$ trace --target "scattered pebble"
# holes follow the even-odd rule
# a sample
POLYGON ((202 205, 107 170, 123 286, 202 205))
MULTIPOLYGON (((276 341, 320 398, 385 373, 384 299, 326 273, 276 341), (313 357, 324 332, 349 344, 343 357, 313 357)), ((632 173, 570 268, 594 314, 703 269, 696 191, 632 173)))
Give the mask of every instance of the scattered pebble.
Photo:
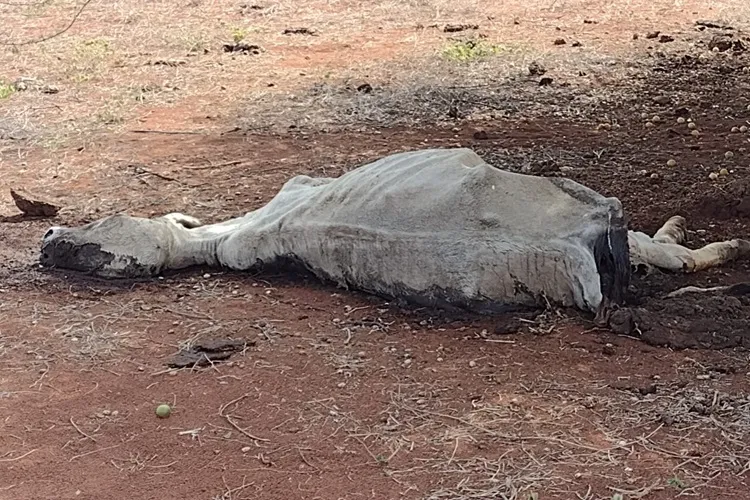
POLYGON ((719 177, 717 173, 713 172, 712 171, 709 175, 709 179, 711 180, 715 180, 719 177))
POLYGON ((742 133, 746 133, 748 131, 748 127, 745 125, 739 127, 739 131, 742 133))
POLYGON ((699 131, 697 130, 692 130, 691 133, 691 135, 696 136, 696 137, 700 135, 699 131))
POLYGON ((645 123, 645 127, 647 128, 651 128, 654 127, 654 123, 650 121, 648 121, 645 123))
POLYGON ((667 165, 668 167, 672 167, 676 166, 677 162, 673 159, 671 159, 667 161, 667 165))
POLYGON ((205 273, 203 276, 203 278, 207 279, 211 277, 211 274, 209 273, 205 273))
POLYGON ((724 155, 726 159, 730 159, 734 157, 734 153, 731 151, 726 151, 724 155))
POLYGON ((723 168, 719 171, 719 175, 724 176, 729 175, 729 171, 725 168, 723 168))
POLYGON ((476 361, 472 360, 469 362, 469 366, 472 367, 472 368, 477 366, 477 365, 476 361))
POLYGON ((656 173, 652 173, 650 176, 651 179, 655 180, 659 178, 659 175, 656 173))
POLYGON ((656 123, 660 122, 661 119, 660 118, 658 115, 654 115, 651 119, 652 122, 656 123))
POLYGON ((241 450, 242 453, 246 453, 250 452, 252 448, 249 446, 244 446, 246 447, 242 447, 241 450))
POLYGON ((677 119, 677 123, 682 124, 686 122, 685 118, 683 117, 678 117, 677 119))
POLYGON ((739 131, 739 127, 735 127, 737 126, 733 127, 732 126, 731 131, 733 133, 738 133, 739 131))
POLYGON ((692 130, 697 128, 696 124, 693 122, 688 122, 688 128, 692 130))
POLYGON ((337 384, 337 387, 339 388, 343 388, 347 385, 346 384, 345 382, 341 382, 337 384))

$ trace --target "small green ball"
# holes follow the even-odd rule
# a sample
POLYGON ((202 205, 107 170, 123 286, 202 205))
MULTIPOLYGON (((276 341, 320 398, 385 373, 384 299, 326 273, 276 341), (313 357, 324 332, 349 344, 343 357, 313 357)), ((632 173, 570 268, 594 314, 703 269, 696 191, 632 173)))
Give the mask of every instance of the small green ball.
POLYGON ((156 415, 161 418, 166 418, 170 415, 171 411, 171 407, 169 405, 165 404, 160 404, 156 409, 156 415))

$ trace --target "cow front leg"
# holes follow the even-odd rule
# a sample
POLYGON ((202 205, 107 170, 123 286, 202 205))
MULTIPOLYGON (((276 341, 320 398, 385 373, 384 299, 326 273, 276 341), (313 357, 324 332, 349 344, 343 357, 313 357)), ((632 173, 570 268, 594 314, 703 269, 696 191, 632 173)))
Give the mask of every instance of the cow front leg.
POLYGON ((687 227, 685 218, 681 216, 673 216, 657 231, 653 237, 653 241, 659 243, 667 243, 680 245, 686 241, 687 227))

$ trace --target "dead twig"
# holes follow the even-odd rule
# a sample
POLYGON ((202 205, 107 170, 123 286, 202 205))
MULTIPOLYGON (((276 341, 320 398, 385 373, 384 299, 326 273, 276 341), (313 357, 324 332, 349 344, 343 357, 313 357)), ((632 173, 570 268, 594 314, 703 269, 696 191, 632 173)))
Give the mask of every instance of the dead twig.
POLYGON ((0 462, 11 462, 19 460, 39 450, 37 449, 33 449, 17 457, 5 459, 0 459, 0 462))
POLYGON ((91 441, 96 442, 96 439, 82 431, 75 422, 74 422, 72 417, 70 417, 69 421, 76 431, 84 437, 91 440, 91 441))
POLYGON ((226 409, 230 406, 234 404, 236 405, 240 401, 249 396, 249 394, 245 394, 221 406, 219 411, 219 415, 225 419, 228 423, 238 431, 244 435, 257 442, 270 442, 270 440, 256 436, 241 427, 232 419, 230 415, 225 413, 226 409))

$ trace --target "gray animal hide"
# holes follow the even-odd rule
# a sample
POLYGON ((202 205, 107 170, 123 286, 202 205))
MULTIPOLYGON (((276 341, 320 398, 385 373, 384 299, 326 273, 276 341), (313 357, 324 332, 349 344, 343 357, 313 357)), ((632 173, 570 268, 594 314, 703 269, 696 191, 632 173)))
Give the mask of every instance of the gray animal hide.
MULTIPOLYGON (((67 228, 44 241, 50 253, 63 239, 77 246, 87 244, 108 245, 107 251, 128 262, 141 262, 145 274, 205 262, 243 271, 291 259, 317 275, 347 287, 427 305, 454 306, 480 311, 495 311, 520 306, 534 306, 548 302, 595 311, 605 302, 621 303, 629 274, 627 230, 620 202, 564 178, 544 178, 513 173, 490 166, 469 149, 434 149, 395 154, 355 169, 338 178, 313 178, 301 175, 291 179, 267 205, 240 218, 213 225, 190 228, 165 218, 148 220, 126 217, 108 229, 91 228, 86 236, 67 228), (139 242, 119 250, 112 248, 112 231, 117 231, 121 242, 123 226, 139 242), (158 245, 142 258, 138 249, 148 247, 142 235, 137 234, 138 223, 158 245)), ((65 258, 49 258, 47 265, 58 265, 65 258)), ((107 275, 102 268, 91 272, 107 275)))

